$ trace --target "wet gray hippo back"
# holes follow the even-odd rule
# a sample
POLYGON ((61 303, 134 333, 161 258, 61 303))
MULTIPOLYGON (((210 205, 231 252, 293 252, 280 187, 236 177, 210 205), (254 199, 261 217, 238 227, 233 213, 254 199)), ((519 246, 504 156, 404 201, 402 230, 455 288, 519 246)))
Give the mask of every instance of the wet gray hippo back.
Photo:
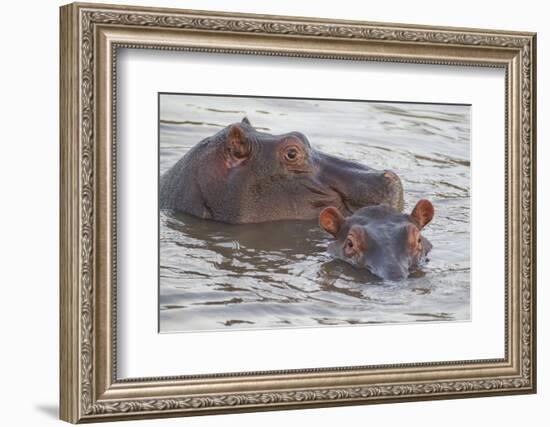
POLYGON ((160 208, 191 214, 197 217, 235 224, 291 219, 316 219, 321 210, 328 206, 336 207, 345 214, 351 214, 361 207, 381 204, 385 204, 400 212, 403 206, 403 189, 399 178, 394 172, 376 170, 361 164, 324 154, 312 148, 306 137, 298 132, 274 135, 257 131, 246 118, 239 123, 233 124, 198 143, 161 177, 159 193, 160 208))

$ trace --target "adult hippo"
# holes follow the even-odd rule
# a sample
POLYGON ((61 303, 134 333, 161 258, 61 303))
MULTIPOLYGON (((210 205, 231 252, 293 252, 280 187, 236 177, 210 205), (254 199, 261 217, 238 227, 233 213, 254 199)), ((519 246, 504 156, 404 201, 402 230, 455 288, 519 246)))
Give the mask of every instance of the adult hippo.
POLYGON ((427 200, 420 200, 410 214, 403 214, 388 206, 373 206, 360 209, 346 219, 336 207, 327 207, 321 213, 319 218, 320 226, 337 240, 330 243, 328 247, 329 254, 360 268, 366 268, 372 273, 384 279, 397 280, 406 278, 410 272, 426 261, 426 257, 433 245, 421 234, 421 230, 431 221, 434 215, 434 209, 432 203, 427 200))
POLYGON ((297 131, 276 135, 257 131, 245 117, 241 122, 230 125, 214 135, 203 140, 188 151, 160 180, 160 207, 190 214, 202 218, 235 224, 294 219, 302 220, 316 218, 324 207, 333 206, 350 215, 360 207, 385 203, 400 211, 403 203, 403 191, 400 179, 392 171, 379 171, 358 163, 342 159, 322 153, 312 148, 307 138, 297 131))

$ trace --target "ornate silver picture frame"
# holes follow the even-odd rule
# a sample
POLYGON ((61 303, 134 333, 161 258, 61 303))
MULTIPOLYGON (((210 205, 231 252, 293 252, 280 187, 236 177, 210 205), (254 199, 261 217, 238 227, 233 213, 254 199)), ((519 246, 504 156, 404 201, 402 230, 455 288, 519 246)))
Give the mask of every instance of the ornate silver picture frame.
POLYGON ((536 76, 536 34, 530 33, 362 22, 74 3, 61 8, 60 117, 61 152, 60 259, 60 418, 71 423, 299 408, 530 393, 536 392, 536 76), (506 76, 502 96, 505 100, 505 175, 505 216, 504 329, 504 358, 334 367, 159 377, 121 379, 117 374, 117 348, 121 337, 117 335, 116 130, 117 53, 122 49, 142 49, 309 58, 455 66, 494 67, 504 70, 506 76))

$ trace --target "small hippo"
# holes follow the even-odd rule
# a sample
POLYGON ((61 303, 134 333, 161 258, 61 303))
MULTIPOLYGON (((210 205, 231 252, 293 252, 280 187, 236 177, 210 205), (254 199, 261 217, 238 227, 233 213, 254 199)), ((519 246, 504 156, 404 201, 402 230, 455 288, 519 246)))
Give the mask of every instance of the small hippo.
POLYGON ((321 227, 337 239, 328 245, 328 252, 334 257, 345 261, 357 267, 367 268, 370 272, 384 279, 399 280, 408 277, 410 271, 414 269, 427 260, 426 256, 432 247, 431 243, 421 234, 421 230, 431 221, 434 215, 434 208, 431 202, 427 200, 420 200, 410 214, 399 213, 394 207, 384 205, 367 207, 357 210, 352 216, 345 218, 337 207, 327 207, 320 213, 319 222, 321 227))
POLYGON ((335 206, 344 213, 351 214, 361 207, 385 203, 400 211, 403 206, 403 188, 399 178, 394 172, 376 170, 364 165, 325 154, 312 148, 306 136, 298 132, 275 135, 257 131, 245 117, 241 122, 230 125, 195 145, 170 169, 161 177, 159 189, 159 205, 161 209, 170 209, 203 218, 234 224, 255 223, 278 220, 297 220, 316 219, 324 207, 335 206))

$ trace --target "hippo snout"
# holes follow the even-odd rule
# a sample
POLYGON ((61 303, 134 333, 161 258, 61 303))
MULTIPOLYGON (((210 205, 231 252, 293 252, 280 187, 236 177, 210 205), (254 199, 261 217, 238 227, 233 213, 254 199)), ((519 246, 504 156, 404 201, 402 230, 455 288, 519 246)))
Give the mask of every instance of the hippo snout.
POLYGON ((402 212, 404 202, 403 191, 403 186, 401 180, 398 175, 394 172, 390 170, 386 170, 383 172, 383 176, 386 182, 386 188, 388 204, 395 209, 402 212))
POLYGON ((384 177, 391 183, 393 183, 400 180, 396 173, 390 170, 385 170, 383 174, 384 177))
POLYGON ((382 171, 370 171, 364 174, 354 181, 348 181, 347 190, 349 198, 347 200, 347 207, 351 214, 364 206, 381 205, 386 205, 398 211, 402 211, 404 202, 403 199, 403 188, 401 180, 397 174, 389 169, 382 171))
POLYGON ((370 267, 367 265, 364 266, 377 276, 385 280, 396 281, 402 280, 408 277, 409 273, 408 264, 407 266, 398 264, 392 264, 388 266, 376 266, 370 267))

